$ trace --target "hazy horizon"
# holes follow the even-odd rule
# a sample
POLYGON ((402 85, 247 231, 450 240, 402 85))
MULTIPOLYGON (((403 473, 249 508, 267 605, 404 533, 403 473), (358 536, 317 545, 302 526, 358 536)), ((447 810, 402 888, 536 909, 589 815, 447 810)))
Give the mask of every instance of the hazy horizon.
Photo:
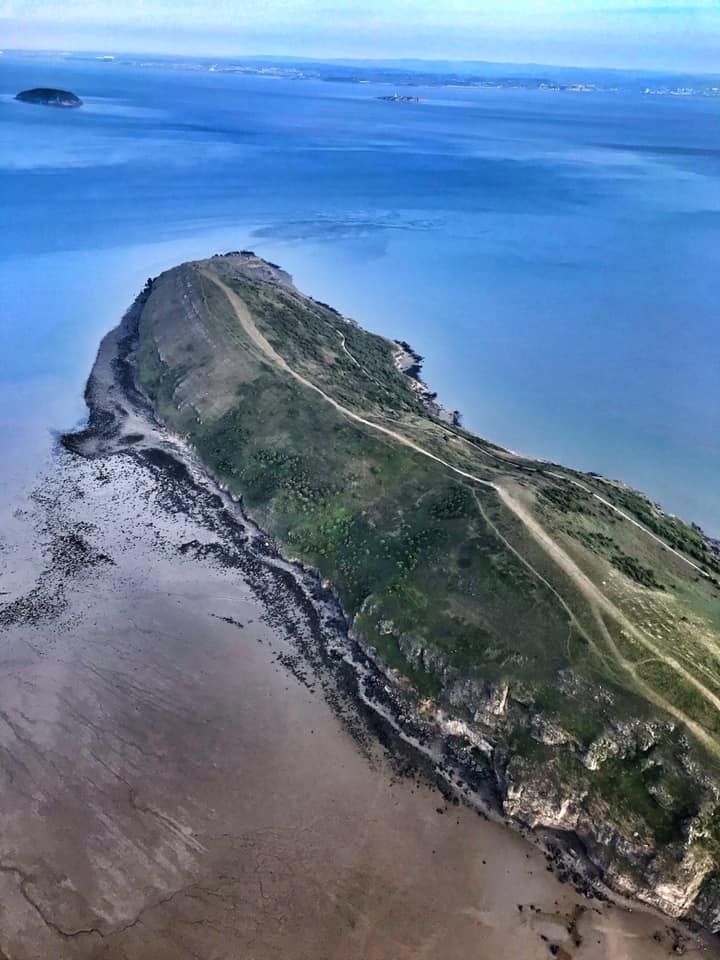
POLYGON ((235 0, 220 0, 211 9, 197 0, 188 0, 179 8, 166 0, 126 0, 121 9, 109 4, 69 0, 60 8, 50 0, 0 0, 0 28, 5 49, 46 51, 109 52, 179 56, 290 57, 321 60, 351 59, 444 61, 661 71, 676 73, 717 73, 720 60, 720 6, 710 0, 674 0, 507 0, 501 5, 461 0, 364 0, 336 0, 333 4, 299 0, 266 0, 260 8, 246 9, 235 0))
POLYGON ((474 59, 446 57, 424 57, 319 56, 285 54, 265 51, 218 54, 179 51, 172 53, 151 48, 139 49, 115 48, 107 46, 97 47, 6 47, 0 50, 0 55, 20 56, 29 55, 111 57, 115 59, 126 57, 156 57, 165 59, 196 60, 278 62, 293 63, 383 66, 437 67, 439 73, 441 67, 452 67, 460 72, 477 68, 554 69, 573 71, 591 71, 666 76, 720 77, 720 65, 712 70, 627 66, 608 66, 597 63, 580 64, 543 61, 474 59))

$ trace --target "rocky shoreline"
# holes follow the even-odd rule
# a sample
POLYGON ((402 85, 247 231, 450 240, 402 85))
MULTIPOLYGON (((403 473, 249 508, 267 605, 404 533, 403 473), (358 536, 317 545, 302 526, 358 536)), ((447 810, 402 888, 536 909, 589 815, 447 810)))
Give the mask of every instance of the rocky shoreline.
MULTIPOLYGON (((223 498, 227 520, 253 529, 253 547, 282 565, 286 576, 294 579, 298 596, 321 612, 312 642, 299 652, 312 669, 333 677, 337 702, 349 699, 362 715, 362 727, 372 733, 396 759, 399 771, 421 772, 439 788, 449 803, 466 803, 482 815, 511 826, 544 851, 548 868, 588 899, 609 900, 631 907, 633 890, 613 891, 581 837, 571 829, 532 829, 532 812, 526 813, 518 798, 511 798, 502 764, 496 765, 491 744, 473 742, 477 735, 439 710, 419 709, 392 671, 385 669, 359 635, 354 633, 329 585, 321 583, 314 571, 281 558, 274 543, 243 514, 241 504, 217 486, 217 495, 223 498)), ((120 454, 135 457, 173 475, 181 484, 191 484, 200 476, 205 484, 215 485, 213 477, 184 443, 157 421, 150 404, 136 387, 133 370, 133 355, 142 308, 153 287, 150 281, 118 327, 103 339, 85 394, 90 416, 86 430, 62 438, 65 446, 75 453, 92 458, 120 454)), ((435 404, 435 396, 418 377, 421 358, 402 342, 395 364, 416 382, 426 404, 435 404)), ((486 711, 495 724, 503 719, 493 700, 496 692, 490 691, 486 711)), ((677 925, 673 931, 679 953, 689 931, 677 925)), ((433 415, 444 408, 427 406, 433 415)))
POLYGON ((457 427, 461 426, 462 418, 460 411, 450 409, 439 402, 437 393, 431 390, 421 376, 422 366, 424 358, 419 354, 405 341, 394 341, 398 348, 394 358, 395 367, 410 379, 412 387, 419 401, 431 416, 435 417, 443 422, 457 427))

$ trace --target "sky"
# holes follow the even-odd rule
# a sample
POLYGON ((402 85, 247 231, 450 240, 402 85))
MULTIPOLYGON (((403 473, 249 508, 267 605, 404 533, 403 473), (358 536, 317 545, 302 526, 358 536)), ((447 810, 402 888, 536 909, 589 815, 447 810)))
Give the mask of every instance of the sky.
POLYGON ((689 72, 720 72, 720 0, 467 0, 211 0, 4 0, 0 0, 0 45, 6 49, 54 49, 234 56, 267 54, 324 58, 406 58, 475 60, 632 68, 689 72))

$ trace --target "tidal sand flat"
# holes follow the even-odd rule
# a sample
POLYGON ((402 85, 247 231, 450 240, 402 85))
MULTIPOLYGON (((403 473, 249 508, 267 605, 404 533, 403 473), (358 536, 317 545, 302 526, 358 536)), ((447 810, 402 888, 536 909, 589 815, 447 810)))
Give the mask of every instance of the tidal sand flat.
MULTIPOLYGON (((352 702, 301 653, 318 629, 333 630, 286 580, 284 564, 263 555, 264 543, 228 519, 217 491, 184 489, 164 471, 121 454, 96 462, 63 453, 37 495, 37 513, 24 519, 49 561, 38 584, 3 613, 3 710, 2 951, 8 957, 162 958, 240 956, 269 957, 545 957, 553 944, 570 957, 661 957, 681 942, 692 956, 702 950, 658 918, 587 901, 547 872, 544 858, 524 841, 432 789, 376 746, 366 718, 356 715, 352 702)), ((12 567, 12 551, 6 543, 2 561, 12 567)))
POLYGON ((244 518, 238 504, 212 481, 184 443, 156 423, 122 377, 112 336, 105 341, 94 372, 95 414, 86 432, 56 454, 53 470, 39 482, 30 507, 15 518, 35 556, 5 536, 0 554, 3 575, 0 769, 3 793, 0 868, 0 951, 13 960, 47 957, 131 960, 238 957, 357 958, 604 958, 615 960, 718 955, 715 945, 652 912, 589 898, 558 879, 541 851, 503 826, 479 816, 438 749, 417 750, 396 733, 381 709, 383 680, 351 639, 335 597, 307 570, 283 560, 268 537, 244 518))

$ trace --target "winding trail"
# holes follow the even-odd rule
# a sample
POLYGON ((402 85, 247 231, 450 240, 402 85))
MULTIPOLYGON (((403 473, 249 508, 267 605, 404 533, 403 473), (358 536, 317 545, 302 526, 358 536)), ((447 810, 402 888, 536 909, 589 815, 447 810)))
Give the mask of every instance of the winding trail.
POLYGON ((622 654, 605 623, 601 613, 607 614, 627 634, 648 650, 652 657, 669 667, 700 693, 707 702, 720 712, 720 698, 707 688, 681 664, 654 644, 612 601, 601 592, 597 586, 547 532, 522 504, 515 500, 505 488, 495 484, 495 489, 503 503, 518 517, 530 534, 544 549, 551 558, 573 581, 584 594, 595 614, 595 618, 614 659, 631 677, 636 687, 649 700, 682 722, 716 757, 720 758, 720 746, 704 728, 669 701, 663 697, 638 674, 637 667, 641 664, 630 661, 622 654))
MULTIPOLYGON (((569 576, 587 599, 612 657, 631 677, 637 689, 650 701, 683 723, 714 756, 720 759, 720 745, 695 721, 661 695, 636 673, 636 665, 623 656, 605 623, 602 614, 606 614, 626 633, 656 658, 674 671, 688 683, 712 706, 720 713, 720 698, 707 688, 675 659, 660 649, 608 598, 519 501, 502 485, 477 476, 450 463, 399 433, 364 417, 339 403, 314 383, 292 368, 276 351, 256 326, 245 303, 217 274, 202 266, 199 271, 202 278, 215 285, 224 293, 245 333, 264 356, 306 388, 316 393, 342 415, 388 437, 394 441, 435 462, 464 479, 494 490, 502 503, 523 525, 532 538, 540 545, 555 564, 569 576)), ((522 561, 536 576, 540 576, 534 568, 521 557, 522 561)), ((566 601, 561 601, 565 610, 569 610, 566 601)), ((520 556, 516 548, 511 548, 515 556, 520 556)))
POLYGON ((289 366, 283 357, 279 355, 255 325, 245 303, 228 285, 210 271, 201 268, 200 272, 206 279, 215 284, 224 292, 245 332, 256 346, 281 369, 287 373, 304 386, 318 394, 336 410, 350 419, 385 435, 424 456, 431 459, 464 478, 491 488, 499 492, 500 488, 492 482, 478 477, 451 464, 400 434, 392 430, 366 418, 343 406, 319 387, 289 366))
POLYGON ((562 479, 573 484, 589 494, 639 529, 669 552, 673 554, 698 572, 707 579, 709 574, 702 568, 676 549, 671 546, 637 520, 614 504, 579 481, 563 474, 551 471, 545 471, 547 475, 562 479))

